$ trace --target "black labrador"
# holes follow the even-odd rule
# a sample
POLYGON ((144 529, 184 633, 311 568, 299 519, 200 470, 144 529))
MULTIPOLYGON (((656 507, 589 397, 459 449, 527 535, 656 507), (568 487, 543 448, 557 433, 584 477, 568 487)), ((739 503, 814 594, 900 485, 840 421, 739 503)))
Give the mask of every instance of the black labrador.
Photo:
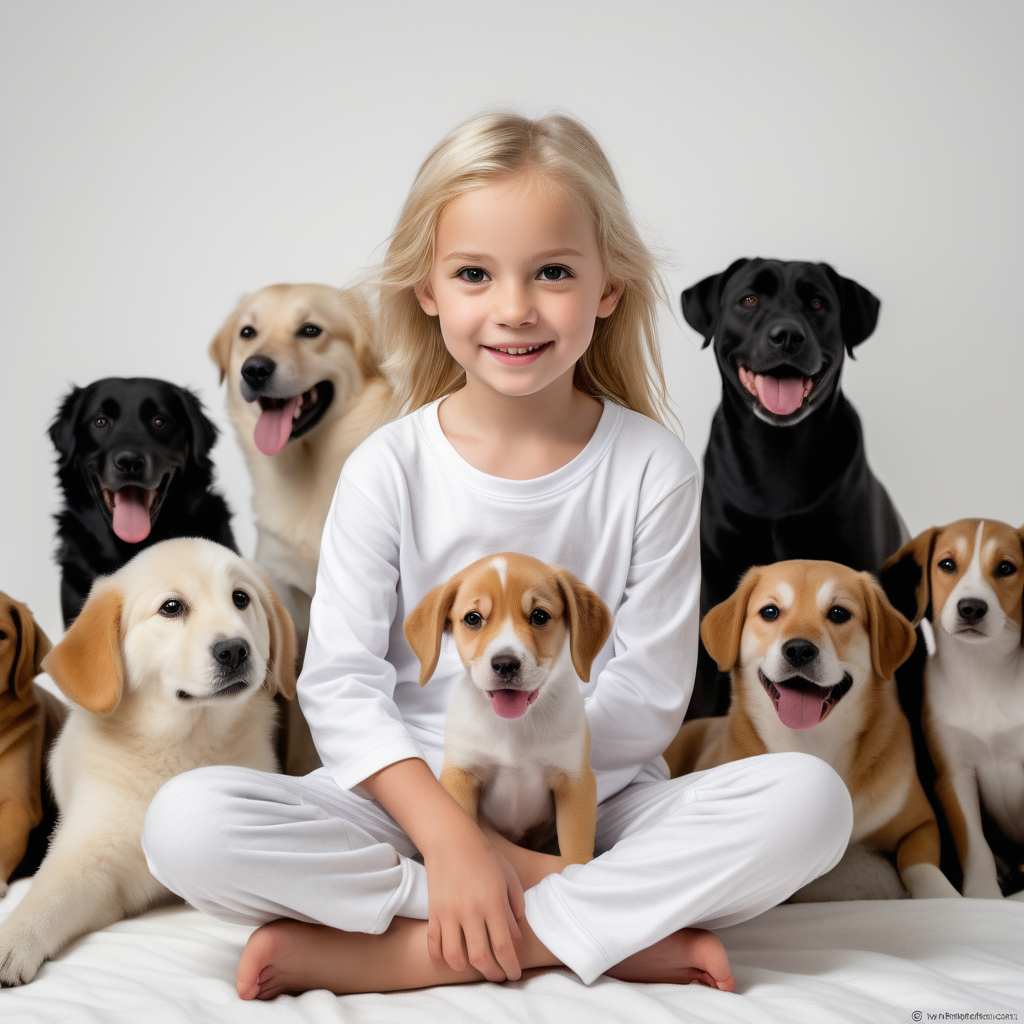
MULTIPOLYGON (((683 316, 714 348, 723 383, 721 404, 715 412, 705 456, 701 514, 702 614, 729 596, 748 567, 796 558, 823 559, 874 572, 910 537, 885 490, 868 468, 859 416, 839 388, 843 358, 875 331, 880 301, 857 282, 840 276, 827 264, 758 259, 738 259, 723 272, 704 279, 682 293, 683 316)), ((696 687, 687 717, 725 714, 729 703, 728 681, 702 649, 696 687)))
POLYGON ((203 537, 237 550, 230 526, 231 514, 223 498, 211 489, 214 468, 209 456, 218 432, 204 414, 198 398, 187 389, 152 378, 105 378, 82 388, 74 387, 65 398, 48 432, 59 455, 57 471, 66 504, 57 516, 58 560, 62 570, 61 603, 66 627, 78 616, 95 577, 116 571, 142 549, 163 540, 178 537, 203 537))

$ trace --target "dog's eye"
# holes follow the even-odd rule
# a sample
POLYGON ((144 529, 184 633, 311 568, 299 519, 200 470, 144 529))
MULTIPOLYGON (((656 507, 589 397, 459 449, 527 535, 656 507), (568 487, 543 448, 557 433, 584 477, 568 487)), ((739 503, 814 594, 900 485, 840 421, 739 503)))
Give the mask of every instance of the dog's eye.
POLYGON ((255 328, 251 326, 243 326, 240 331, 240 337, 247 340, 257 337, 257 332, 255 328))
POLYGON ((1005 577, 1013 575, 1017 570, 1016 566, 1008 560, 1002 560, 996 568, 997 575, 1005 577))
POLYGON ((161 416, 158 416, 153 418, 153 426, 158 429, 163 427, 167 422, 165 418, 161 416))
POLYGON ((820 310, 824 308, 824 304, 821 299, 816 297, 811 300, 810 305, 813 310, 820 310))
POLYGON ((952 573, 956 571, 956 562, 951 558, 945 558, 938 563, 938 568, 947 573, 952 573))
POLYGON ((103 428, 107 426, 110 420, 105 416, 97 416, 94 420, 94 425, 98 428, 103 428))
POLYGON ((235 590, 232 594, 232 599, 237 608, 244 609, 250 604, 250 596, 243 591, 239 590, 235 590))
POLYGON ((163 603, 158 611, 162 616, 170 618, 177 617, 184 613, 185 607, 182 601, 175 599, 170 599, 163 603))
POLYGON ((8 639, 8 634, 0 629, 0 640, 4 640, 8 639))
POLYGON ((318 337, 323 332, 321 328, 311 323, 305 323, 300 329, 298 333, 303 337, 312 338, 318 337))
POLYGON ((773 621, 777 619, 780 613, 777 606, 770 604, 760 609, 759 613, 764 620, 768 621, 773 621))
POLYGON ((751 294, 746 296, 742 299, 742 304, 748 308, 755 308, 758 304, 758 299, 756 295, 751 294))
POLYGON ((843 607, 836 605, 829 609, 827 614, 827 618, 834 623, 839 624, 847 622, 851 617, 851 612, 843 607))
POLYGON ((477 612, 473 611, 466 614, 463 619, 464 624, 471 629, 475 629, 480 627, 483 621, 482 616, 477 612))
POLYGON ((550 621, 551 615, 544 610, 539 608, 533 610, 530 616, 530 624, 536 627, 542 627, 550 621))

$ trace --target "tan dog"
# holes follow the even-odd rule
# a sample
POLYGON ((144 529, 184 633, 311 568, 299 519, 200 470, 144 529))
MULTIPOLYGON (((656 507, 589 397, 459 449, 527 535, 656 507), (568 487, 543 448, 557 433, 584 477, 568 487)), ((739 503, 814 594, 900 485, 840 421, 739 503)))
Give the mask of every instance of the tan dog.
POLYGON ((97 580, 80 615, 44 662, 44 668, 74 705, 49 759, 49 776, 61 815, 51 845, 27 895, 0 928, 0 983, 14 986, 32 980, 43 961, 79 935, 140 912, 172 897, 149 873, 141 846, 141 830, 148 805, 162 784, 181 772, 208 765, 239 765, 269 772, 278 770, 272 746, 276 715, 272 693, 295 696, 295 639, 288 613, 256 567, 220 545, 200 539, 175 539, 145 549, 115 574, 97 580))
POLYGON ((963 872, 963 896, 1000 898, 1001 894, 994 857, 982 831, 982 806, 1011 841, 1024 844, 1024 649, 1022 645, 1022 594, 1024 590, 1024 530, 994 520, 965 519, 921 533, 887 561, 882 570, 888 592, 917 621, 929 617, 936 647, 924 668, 923 725, 928 748, 937 773, 935 789, 952 834, 963 872))
POLYGON ((42 660, 51 648, 50 642, 26 606, 0 592, 0 682, 5 688, 0 694, 0 897, 6 896, 8 879, 25 856, 31 832, 43 819, 43 760, 66 715, 66 708, 59 700, 32 682, 41 671, 42 660))
MULTIPOLYGON (((288 608, 296 627, 301 660, 309 625, 309 608, 315 585, 321 536, 342 466, 355 447, 378 425, 391 393, 381 374, 368 306, 360 292, 316 284, 284 285, 270 286, 243 298, 210 345, 209 353, 228 382, 228 409, 253 480, 253 510, 257 533, 256 561, 264 567, 288 608)), ((303 775, 321 764, 296 701, 286 708, 286 772, 303 775)))
POLYGON ((767 752, 800 751, 818 756, 830 764, 845 781, 853 801, 854 823, 851 843, 895 855, 900 877, 912 896, 954 896, 958 894, 939 869, 939 836, 936 820, 916 774, 909 724, 900 709, 891 675, 914 649, 913 627, 891 606, 874 577, 831 562, 796 560, 748 570, 732 597, 708 611, 701 628, 702 640, 722 671, 731 671, 733 700, 727 717, 687 721, 665 755, 674 777, 767 752))
POLYGON ((450 631, 466 671, 452 695, 447 717, 442 785, 473 818, 482 818, 513 841, 544 843, 554 822, 561 856, 570 863, 584 863, 593 857, 596 820, 596 779, 590 765, 590 736, 579 683, 589 681, 591 666, 612 628, 610 612, 598 596, 566 570, 520 554, 506 553, 480 559, 428 593, 403 623, 406 638, 421 663, 419 683, 425 686, 436 669, 443 634, 450 631))

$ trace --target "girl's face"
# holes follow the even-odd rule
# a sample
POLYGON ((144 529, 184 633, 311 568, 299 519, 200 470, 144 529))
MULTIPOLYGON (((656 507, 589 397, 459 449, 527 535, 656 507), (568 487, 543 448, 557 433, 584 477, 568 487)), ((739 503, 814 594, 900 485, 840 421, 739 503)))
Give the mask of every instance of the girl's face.
POLYGON ((503 395, 532 395, 567 375, 571 384, 573 366, 591 343, 596 318, 610 316, 623 292, 622 283, 608 280, 591 219, 541 177, 527 176, 470 191, 448 205, 435 230, 435 261, 427 281, 415 291, 422 307, 429 316, 438 316, 446 348, 470 377, 503 395))

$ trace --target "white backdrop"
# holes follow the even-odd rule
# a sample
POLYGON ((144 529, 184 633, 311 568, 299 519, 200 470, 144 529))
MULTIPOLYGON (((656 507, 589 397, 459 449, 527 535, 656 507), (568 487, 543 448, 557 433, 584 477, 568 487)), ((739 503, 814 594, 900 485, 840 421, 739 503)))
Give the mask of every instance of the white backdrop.
MULTIPOLYGON (((531 116, 559 107, 585 120, 603 141, 649 239, 672 255, 672 296, 742 254, 827 261, 883 298, 880 326, 845 369, 845 386, 865 422, 869 459, 913 531, 969 514, 1024 521, 1021 301, 1022 67, 1019 51, 1024 9, 1017 3, 593 3, 203 2, 58 4, 25 0, 0 9, 0 101, 3 105, 2 220, 3 399, 0 408, 0 589, 28 602, 54 639, 61 626, 51 516, 58 506, 47 427, 67 386, 111 375, 161 377, 196 388, 224 433, 214 454, 243 552, 253 551, 247 476, 205 346, 241 294, 277 280, 343 283, 374 257, 425 154, 456 123, 484 107, 512 104, 531 116)), ((676 314, 665 319, 662 337, 672 397, 691 448, 700 455, 720 389, 714 361, 676 314)))

